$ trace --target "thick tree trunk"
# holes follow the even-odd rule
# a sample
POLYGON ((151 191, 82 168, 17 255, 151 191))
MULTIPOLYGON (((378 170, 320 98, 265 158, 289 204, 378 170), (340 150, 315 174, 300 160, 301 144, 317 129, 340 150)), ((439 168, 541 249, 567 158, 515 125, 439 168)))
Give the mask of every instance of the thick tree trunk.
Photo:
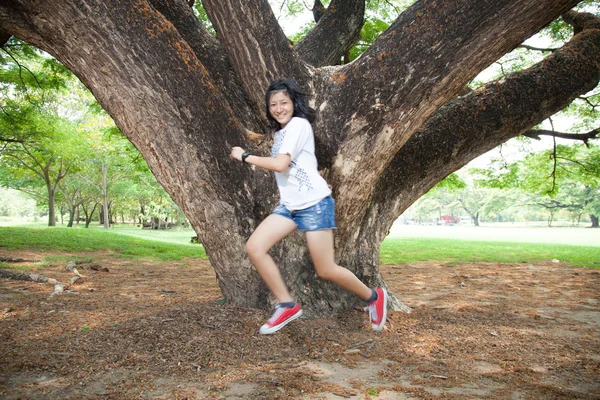
MULTIPOLYGON (((336 254, 338 261, 371 286, 385 285, 379 273, 379 247, 395 218, 434 184, 476 156, 521 133, 597 83, 600 63, 598 29, 587 26, 573 40, 570 49, 522 75, 489 85, 469 95, 455 99, 461 90, 476 74, 578 2, 574 0, 502 0, 420 1, 403 13, 361 58, 346 66, 315 68, 325 62, 315 45, 345 51, 357 30, 348 28, 337 46, 323 42, 329 35, 309 43, 320 31, 330 29, 336 16, 324 16, 311 37, 297 49, 292 49, 265 0, 207 0, 203 2, 217 32, 217 40, 202 28, 183 2, 174 0, 125 0, 113 3, 96 0, 11 0, 0 3, 0 28, 35 45, 57 57, 87 85, 145 159, 158 180, 178 204, 198 234, 215 269, 225 299, 241 306, 265 307, 271 298, 245 254, 244 241, 276 205, 278 195, 272 174, 230 160, 230 148, 237 144, 257 154, 268 154, 271 136, 250 134, 265 131, 264 90, 269 81, 283 76, 295 79, 310 95, 318 116, 315 126, 319 162, 324 175, 333 186, 337 204, 336 254), (315 58, 307 63, 301 55, 315 58)), ((331 284, 316 278, 301 234, 294 234, 271 251, 293 293, 308 308, 321 313, 357 305, 357 299, 331 284)), ((348 7, 348 18, 362 19, 360 1, 330 2, 348 7)), ((392 295, 392 302, 397 308, 402 306, 392 295)))
POLYGON ((592 223, 591 228, 598 228, 600 227, 599 222, 599 217, 591 214, 589 215, 592 223))

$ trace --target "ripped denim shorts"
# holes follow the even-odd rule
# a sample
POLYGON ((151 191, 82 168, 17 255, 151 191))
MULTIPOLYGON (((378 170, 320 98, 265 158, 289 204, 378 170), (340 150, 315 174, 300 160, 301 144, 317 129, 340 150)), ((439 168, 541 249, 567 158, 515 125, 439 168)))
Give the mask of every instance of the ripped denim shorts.
POLYGON ((292 220, 297 226, 299 231, 314 231, 332 229, 336 229, 335 216, 335 201, 330 195, 316 204, 305 209, 300 210, 290 211, 283 205, 279 205, 274 209, 273 214, 280 215, 292 220))

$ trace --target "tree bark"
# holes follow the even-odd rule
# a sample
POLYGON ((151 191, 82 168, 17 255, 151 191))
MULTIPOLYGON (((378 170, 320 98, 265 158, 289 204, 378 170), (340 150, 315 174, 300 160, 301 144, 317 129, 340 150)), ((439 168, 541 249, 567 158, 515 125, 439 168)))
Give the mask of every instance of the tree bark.
MULTIPOLYGON (((587 23, 564 50, 557 51, 538 66, 501 82, 494 82, 466 96, 455 98, 476 74, 578 2, 574 0, 501 0, 419 1, 403 13, 366 53, 349 65, 316 67, 301 57, 331 43, 305 44, 293 50, 265 0, 205 0, 203 4, 217 32, 217 40, 208 34, 177 0, 125 0, 109 3, 99 0, 11 0, 0 3, 0 28, 54 55, 81 79, 141 153, 158 180, 186 215, 207 251, 225 298, 238 306, 265 307, 271 298, 246 256, 244 245, 250 234, 275 206, 278 197, 272 174, 230 160, 230 148, 237 144, 257 154, 268 154, 271 136, 250 134, 266 131, 264 90, 271 80, 281 77, 294 78, 311 96, 311 103, 319 113, 314 124, 319 162, 324 175, 333 186, 337 204, 336 254, 338 261, 370 286, 385 285, 379 273, 379 247, 394 219, 435 183, 480 154, 525 131, 598 83, 598 29, 587 23)), ((354 306, 359 299, 316 277, 301 234, 294 234, 271 251, 295 297, 317 314, 354 306)), ((325 15, 314 32, 326 28, 325 15)), ((349 7, 360 2, 331 2, 349 7)), ((392 295, 392 306, 403 307, 392 295)), ((325 62, 317 56, 316 66, 325 62)))
POLYGON ((343 57, 353 44, 359 39, 362 26, 364 22, 365 4, 365 0, 333 0, 323 15, 320 16, 316 27, 309 32, 307 36, 298 43, 295 48, 301 58, 307 63, 317 67, 340 64, 343 57))

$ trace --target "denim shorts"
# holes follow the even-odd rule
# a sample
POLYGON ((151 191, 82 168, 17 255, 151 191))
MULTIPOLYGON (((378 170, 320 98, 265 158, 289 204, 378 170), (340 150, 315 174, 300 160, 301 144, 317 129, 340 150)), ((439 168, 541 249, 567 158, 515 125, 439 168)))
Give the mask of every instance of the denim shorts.
POLYGON ((282 216, 292 220, 297 226, 299 231, 314 231, 332 229, 336 229, 335 218, 335 201, 330 195, 316 204, 305 209, 292 211, 288 210, 285 206, 280 204, 274 209, 273 214, 282 216))

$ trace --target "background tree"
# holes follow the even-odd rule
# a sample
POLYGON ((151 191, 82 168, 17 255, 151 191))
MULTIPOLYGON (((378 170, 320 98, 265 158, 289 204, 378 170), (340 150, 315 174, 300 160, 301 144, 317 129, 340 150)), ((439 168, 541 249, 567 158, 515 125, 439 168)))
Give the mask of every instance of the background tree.
MULTIPOLYGON (((11 119, 20 119, 20 124, 25 131, 24 135, 31 134, 29 139, 6 144, 2 152, 2 168, 4 172, 0 174, 6 177, 11 187, 22 190, 34 196, 40 192, 31 189, 41 184, 45 185, 48 210, 48 226, 55 226, 56 222, 55 205, 55 198, 58 186, 73 166, 73 161, 70 154, 72 141, 67 140, 68 131, 72 129, 72 125, 59 119, 54 115, 33 111, 26 116, 22 112, 11 114, 11 119), (35 132, 35 140, 31 138, 35 132)), ((11 126, 15 130, 15 123, 11 126)))
POLYGON ((10 50, 4 49, 0 57, 1 68, 0 73, 0 91, 2 95, 0 102, 0 137, 2 166, 5 185, 9 183, 11 187, 26 191, 32 195, 38 195, 39 191, 33 189, 41 183, 46 188, 45 199, 48 206, 48 226, 56 225, 55 198, 59 183, 69 172, 75 162, 74 154, 78 151, 78 146, 81 142, 73 138, 74 124, 61 113, 61 96, 65 94, 68 80, 72 79, 72 75, 55 60, 42 57, 40 52, 14 39, 9 42, 10 50), (23 62, 27 62, 28 67, 24 67, 23 62))
POLYGON ((527 195, 526 205, 542 207, 548 215, 548 225, 551 226, 556 213, 562 210, 568 211, 576 215, 587 213, 592 221, 592 227, 598 227, 598 205, 600 201, 600 151, 598 146, 591 144, 570 146, 558 145, 551 149, 531 154, 521 160, 507 165, 503 163, 494 162, 486 169, 479 169, 474 171, 483 177, 479 182, 490 187, 515 189, 527 195))
MULTIPOLYGON (((186 2, 174 0, 122 1, 108 5, 101 0, 57 1, 8 0, 0 4, 0 28, 52 54, 78 76, 143 155, 154 175, 184 212, 201 239, 215 269, 224 296, 232 303, 247 306, 265 306, 268 292, 245 256, 244 244, 251 231, 275 206, 277 195, 272 175, 229 160, 230 147, 238 144, 258 154, 267 154, 271 136, 265 135, 264 90, 270 81, 283 76, 296 80, 311 96, 311 103, 319 113, 315 126, 319 163, 337 198, 338 227, 336 238, 338 261, 371 286, 385 285, 379 273, 379 246, 393 222, 409 205, 445 177, 479 155, 535 126, 596 86, 600 77, 600 32, 596 16, 567 11, 579 2, 573 0, 419 1, 401 13, 361 56, 349 64, 336 66, 356 41, 364 20, 365 1, 333 0, 304 39, 292 47, 283 33, 266 0, 225 2, 206 0, 202 3, 216 33, 216 38, 200 22, 186 2), (575 34, 566 44, 530 68, 461 96, 467 84, 482 70, 561 15, 575 27, 575 34)), ((357 299, 316 278, 300 235, 295 235, 272 250, 294 295, 308 308, 325 311, 353 305, 357 299)))

